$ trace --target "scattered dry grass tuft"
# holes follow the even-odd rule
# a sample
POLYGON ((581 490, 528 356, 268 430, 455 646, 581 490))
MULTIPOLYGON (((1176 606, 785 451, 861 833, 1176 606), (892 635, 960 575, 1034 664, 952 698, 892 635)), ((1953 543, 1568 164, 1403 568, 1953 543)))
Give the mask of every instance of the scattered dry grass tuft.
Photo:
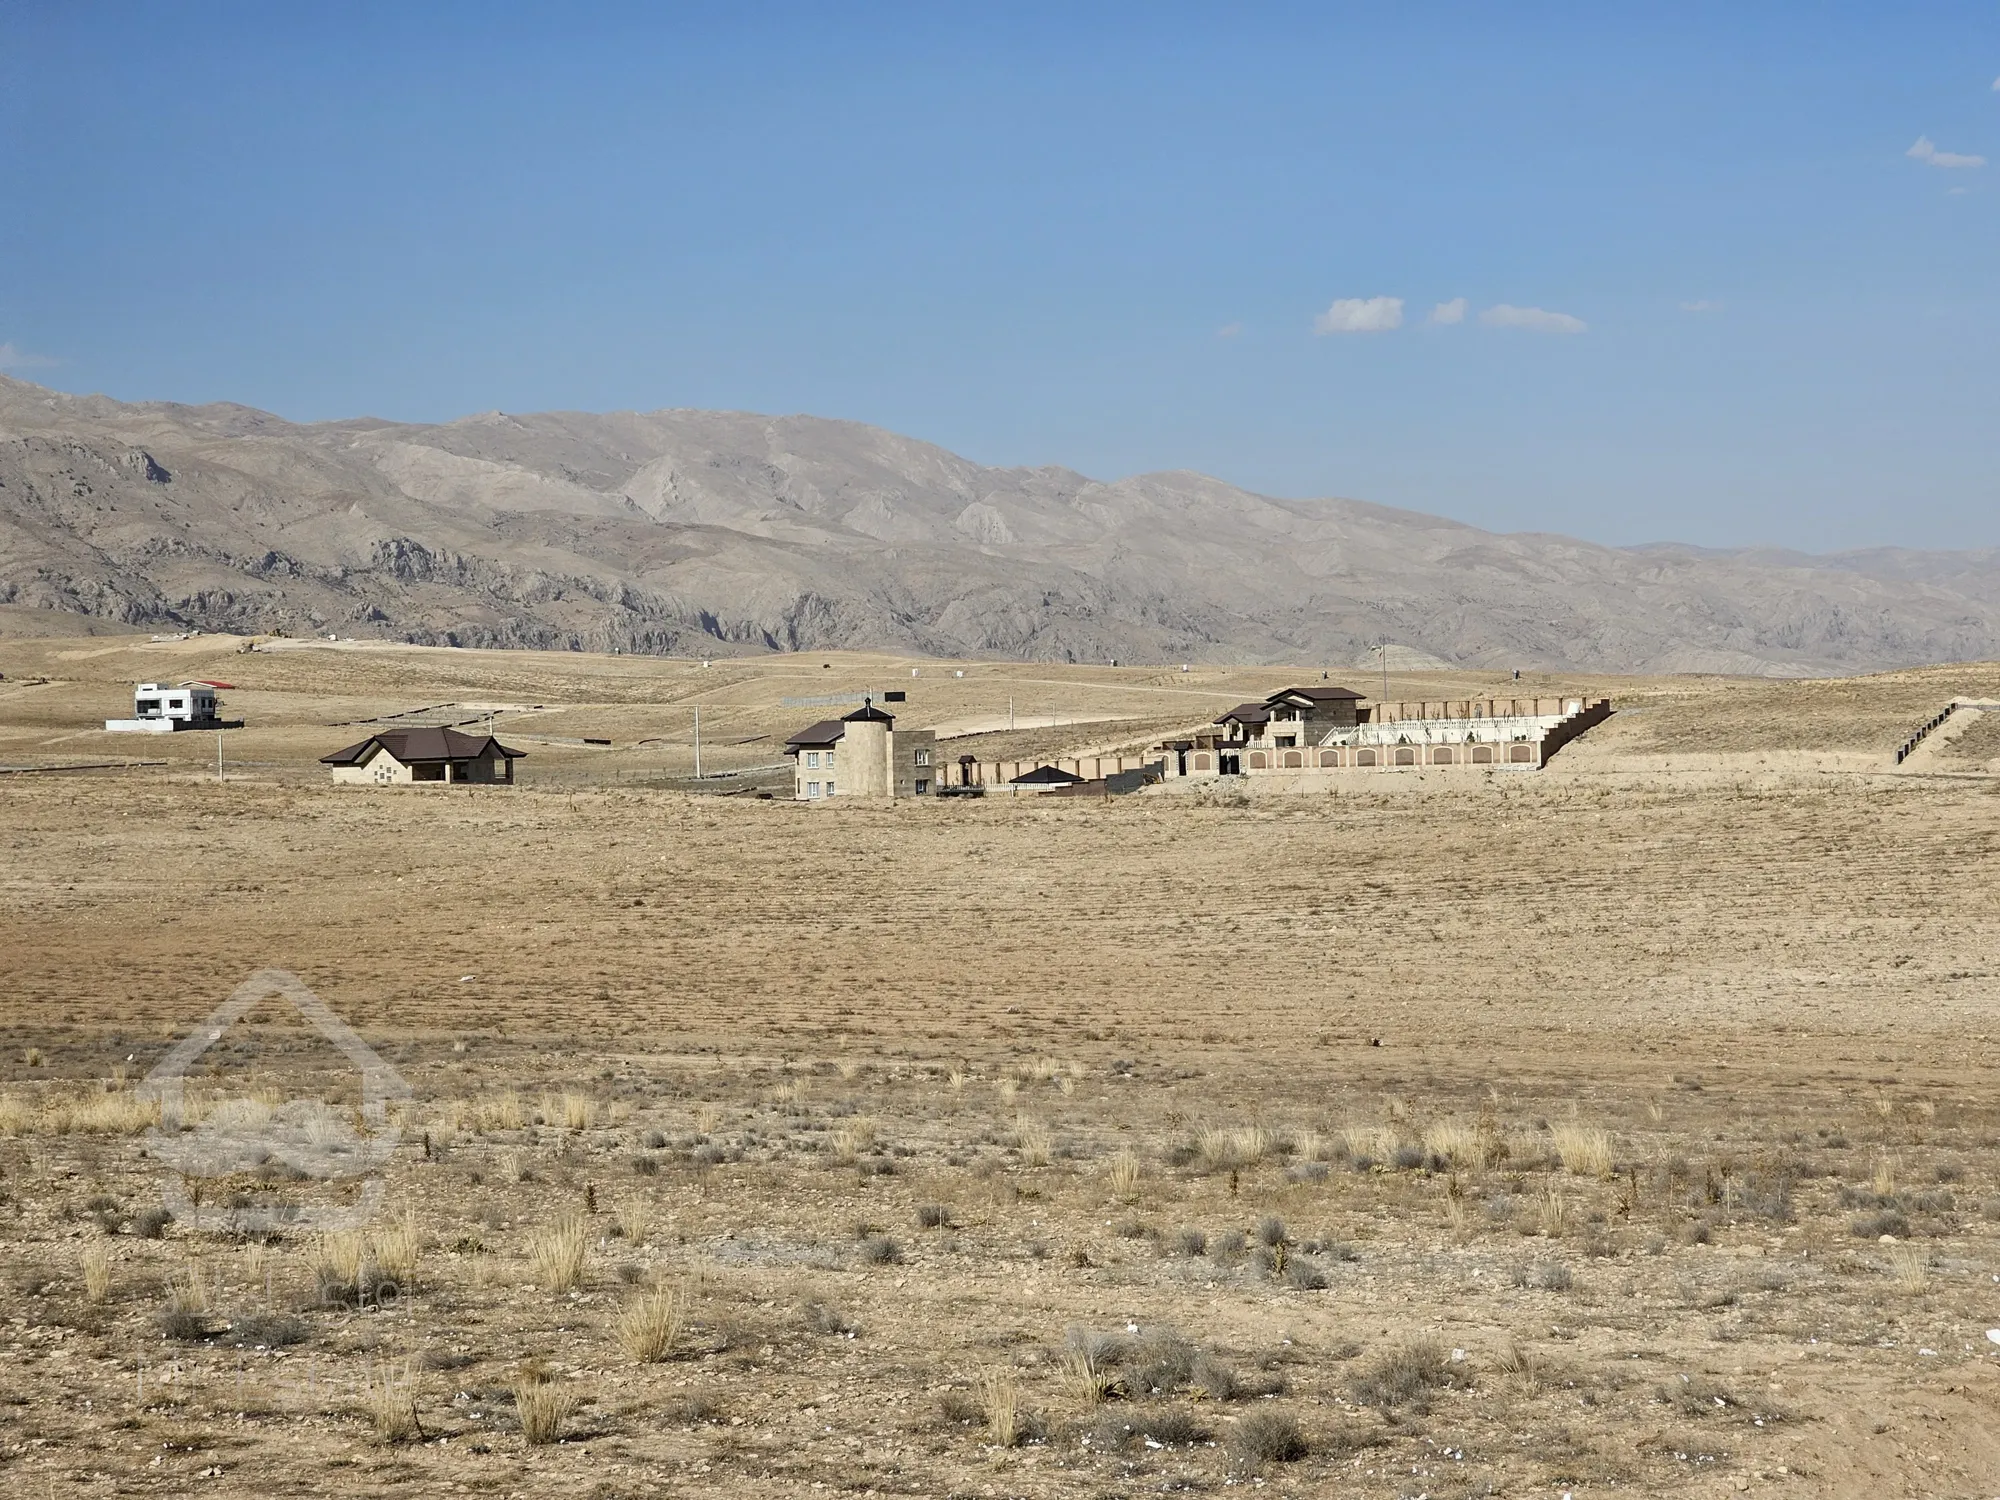
POLYGON ((1613 1150, 1610 1134, 1601 1128, 1570 1121, 1557 1123, 1551 1130, 1551 1145, 1566 1169, 1574 1175, 1607 1178, 1613 1174, 1613 1150))
POLYGON ((549 1445, 559 1440, 576 1404, 576 1394, 569 1384, 552 1380, 533 1370, 524 1370, 512 1390, 524 1440, 530 1446, 549 1445))
POLYGON ((583 1279, 588 1247, 587 1229, 582 1218, 576 1215, 564 1215, 533 1233, 528 1240, 527 1251, 529 1265, 538 1282, 551 1292, 577 1287, 583 1279))
POLYGON ((691 1285, 684 1281, 671 1287, 655 1289, 640 1293, 628 1301, 621 1313, 616 1328, 617 1341, 630 1359, 642 1364, 660 1363, 671 1356, 684 1331, 692 1299, 691 1285))
POLYGON ((1128 1148, 1117 1152, 1111 1160, 1108 1174, 1113 1197, 1119 1202, 1129 1204, 1138 1200, 1141 1175, 1141 1163, 1137 1154, 1128 1148))
POLYGON ((992 1443, 1002 1448, 1012 1448, 1022 1437, 1018 1390, 1012 1371, 1004 1368, 986 1368, 980 1374, 980 1391, 987 1436, 992 1443))
POLYGON ((363 1368, 362 1400, 378 1442, 390 1445, 422 1439, 423 1433, 416 1406, 422 1374, 415 1359, 407 1357, 399 1361, 387 1361, 381 1366, 363 1368))
POLYGON ((79 1251, 79 1262, 87 1301, 100 1306, 109 1300, 111 1284, 111 1259, 108 1246, 100 1240, 86 1242, 79 1251))

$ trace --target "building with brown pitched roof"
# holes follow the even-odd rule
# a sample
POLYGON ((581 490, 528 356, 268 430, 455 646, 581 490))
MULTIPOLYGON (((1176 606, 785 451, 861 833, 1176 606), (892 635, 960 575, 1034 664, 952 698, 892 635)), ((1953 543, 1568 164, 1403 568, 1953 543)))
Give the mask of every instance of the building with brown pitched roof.
POLYGON ((469 735, 445 726, 383 731, 321 759, 331 767, 335 782, 370 785, 425 783, 510 784, 515 780, 513 762, 526 754, 505 746, 491 735, 469 735))

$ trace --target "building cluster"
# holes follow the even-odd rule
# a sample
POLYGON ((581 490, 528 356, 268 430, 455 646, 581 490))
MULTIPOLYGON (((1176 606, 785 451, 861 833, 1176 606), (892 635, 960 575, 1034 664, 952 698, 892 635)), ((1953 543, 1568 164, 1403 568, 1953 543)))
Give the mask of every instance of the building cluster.
POLYGON ((797 799, 816 803, 836 796, 899 797, 992 791, 1049 794, 1113 794, 1157 783, 1280 776, 1309 780, 1336 773, 1458 766, 1500 770, 1537 770, 1568 741, 1610 715, 1610 701, 1544 697, 1365 702, 1360 693, 1324 683, 1286 689, 1230 709, 1203 732, 1162 742, 1143 755, 982 761, 970 755, 941 759, 933 732, 896 730, 894 717, 868 702, 857 713, 813 725, 789 739, 797 799))
MULTIPOLYGON (((867 697, 859 710, 803 728, 786 741, 796 799, 813 804, 833 799, 981 795, 993 790, 1040 795, 1113 795, 1155 784, 1278 776, 1306 786, 1315 778, 1354 772, 1443 767, 1533 770, 1612 711, 1609 699, 1496 697, 1365 703, 1360 693, 1324 682, 1317 686, 1291 687, 1231 708, 1199 732, 1163 741, 1143 754, 983 761, 970 754, 944 759, 934 730, 899 729, 894 715, 867 697)), ((405 784, 512 784, 522 752, 484 735, 439 726, 383 730, 322 758, 336 782, 382 786, 405 784)), ((105 721, 109 730, 153 732, 242 726, 219 718, 218 682, 137 685, 133 719, 105 721)))

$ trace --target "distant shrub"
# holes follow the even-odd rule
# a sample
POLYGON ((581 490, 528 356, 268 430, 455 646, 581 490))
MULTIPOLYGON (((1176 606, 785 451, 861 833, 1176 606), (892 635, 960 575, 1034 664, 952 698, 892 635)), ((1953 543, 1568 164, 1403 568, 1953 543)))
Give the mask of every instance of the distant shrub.
POLYGON ((1387 1409, 1407 1405, 1420 1410, 1427 1406, 1432 1391, 1462 1383, 1446 1350, 1434 1340, 1420 1339, 1382 1352, 1364 1366, 1350 1381, 1350 1394, 1358 1404, 1387 1409))
POLYGON ((865 1265, 878 1265, 900 1264, 904 1258, 903 1251, 895 1240, 885 1235, 874 1235, 860 1241, 857 1254, 865 1265))
POLYGON ((1290 1462, 1305 1458, 1309 1449, 1295 1416, 1288 1412, 1266 1409, 1247 1411, 1230 1430, 1227 1443, 1230 1455, 1239 1465, 1250 1466, 1266 1462, 1290 1462))
POLYGON ((1174 1239, 1174 1246, 1178 1253, 1186 1257, 1195 1258, 1205 1256, 1208 1249, 1208 1238, 1205 1232, 1198 1228, 1188 1227, 1180 1230, 1174 1239))

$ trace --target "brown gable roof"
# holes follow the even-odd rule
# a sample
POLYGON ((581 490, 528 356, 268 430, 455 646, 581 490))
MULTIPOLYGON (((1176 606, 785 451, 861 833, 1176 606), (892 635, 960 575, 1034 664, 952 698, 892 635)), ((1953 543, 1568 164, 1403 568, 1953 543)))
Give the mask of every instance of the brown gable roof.
POLYGON ((1315 703, 1353 701, 1358 701, 1363 695, 1344 688, 1329 686, 1287 688, 1271 695, 1264 701, 1269 705, 1289 698, 1302 698, 1315 703))
POLYGON ((433 764, 477 758, 490 750, 506 759, 525 758, 525 752, 506 747, 491 735, 468 735, 446 726, 384 731, 323 758, 321 763, 332 765, 362 764, 377 745, 404 765, 433 764))
POLYGON ((831 719, 820 721, 793 735, 786 742, 785 754, 794 754, 801 747, 817 748, 837 743, 844 735, 844 720, 831 719))
POLYGON ((1271 717, 1269 709, 1265 702, 1253 702, 1238 705, 1217 718, 1213 723, 1224 724, 1233 722, 1247 725, 1267 723, 1271 717))

